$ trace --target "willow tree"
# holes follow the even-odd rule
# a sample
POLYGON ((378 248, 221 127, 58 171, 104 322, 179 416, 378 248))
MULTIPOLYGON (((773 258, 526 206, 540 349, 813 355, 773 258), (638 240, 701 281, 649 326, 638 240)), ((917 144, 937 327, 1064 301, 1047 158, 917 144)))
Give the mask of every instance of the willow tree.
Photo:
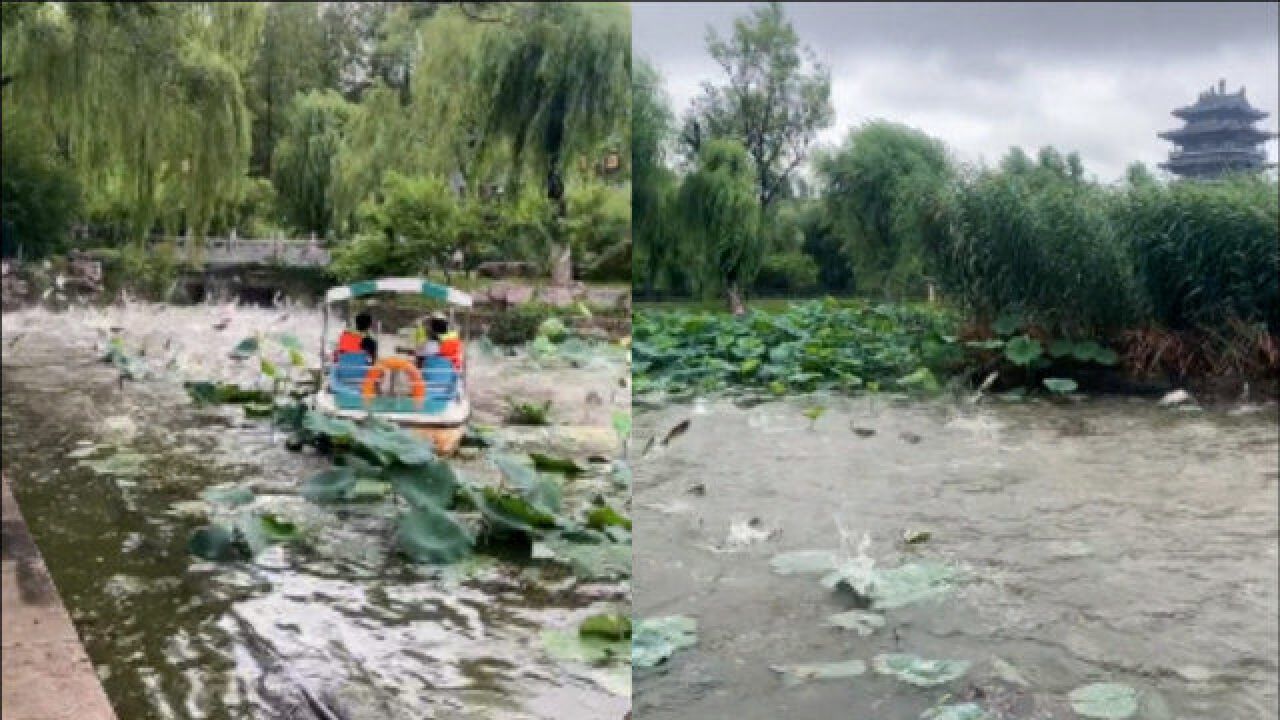
POLYGON ((698 249, 697 278, 703 296, 719 291, 724 291, 731 311, 738 316, 746 311, 741 292, 750 286, 759 271, 764 252, 760 229, 760 211, 755 183, 756 176, 745 148, 736 140, 716 139, 703 144, 696 169, 684 178, 679 190, 676 209, 681 228, 698 249))
POLYGON ((63 162, 72 169, 85 191, 88 214, 121 225, 128 236, 140 240, 160 221, 201 233, 218 213, 239 201, 250 148, 249 121, 241 78, 253 56, 262 24, 262 8, 256 3, 46 3, 20 14, 6 14, 4 32, 5 103, 15 105, 26 120, 45 128, 63 162))
POLYGON ((334 170, 336 161, 343 147, 345 134, 356 109, 334 90, 311 91, 296 97, 290 108, 286 132, 279 140, 273 160, 275 182, 280 205, 289 223, 301 232, 314 232, 326 237, 335 225, 335 191, 334 170))
POLYGON ((633 141, 633 180, 632 207, 639 268, 645 295, 652 298, 656 282, 678 256, 677 234, 671 232, 669 201, 676 179, 668 164, 668 151, 674 135, 674 117, 662 88, 660 75, 649 63, 641 61, 633 71, 632 133, 633 141))
POLYGON ((917 129, 894 123, 874 120, 851 131, 840 149, 820 159, 817 166, 826 187, 822 201, 836 230, 845 237, 852 262, 855 281, 876 278, 886 291, 911 289, 920 292, 925 281, 936 269, 936 260, 947 253, 953 214, 951 204, 956 174, 945 145, 917 129))
POLYGON ((544 177, 546 194, 552 205, 550 256, 552 284, 565 285, 572 280, 571 246, 566 235, 565 174, 569 159, 577 153, 588 153, 609 135, 621 135, 630 115, 630 15, 627 6, 619 3, 522 3, 508 11, 503 32, 486 32, 482 62, 474 78, 477 87, 491 89, 484 101, 482 131, 486 137, 509 139, 514 167, 526 166, 544 177))

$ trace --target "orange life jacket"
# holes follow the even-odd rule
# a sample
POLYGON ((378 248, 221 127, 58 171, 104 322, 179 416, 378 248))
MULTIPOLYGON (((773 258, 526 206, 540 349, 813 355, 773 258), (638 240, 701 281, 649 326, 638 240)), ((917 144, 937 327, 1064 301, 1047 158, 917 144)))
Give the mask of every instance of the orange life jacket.
POLYGON ((463 353, 462 352, 462 344, 460 339, 455 333, 448 333, 439 340, 440 345, 439 354, 449 359, 456 369, 461 369, 463 353))
POLYGON ((339 355, 363 351, 361 344, 363 337, 361 334, 350 330, 344 330, 344 332, 340 335, 335 355, 339 355))

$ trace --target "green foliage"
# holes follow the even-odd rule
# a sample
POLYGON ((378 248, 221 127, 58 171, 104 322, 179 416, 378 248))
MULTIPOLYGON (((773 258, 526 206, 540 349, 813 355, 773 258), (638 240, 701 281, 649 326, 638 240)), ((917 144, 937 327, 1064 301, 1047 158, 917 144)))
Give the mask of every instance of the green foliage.
POLYGON ((537 335, 542 323, 550 317, 550 309, 543 305, 534 303, 526 303, 507 310, 495 316, 489 328, 487 336, 494 344, 510 346, 523 344, 532 341, 537 335))
POLYGON ((758 272, 764 251, 760 230, 760 211, 753 186, 750 161, 743 146, 733 140, 715 140, 706 144, 700 154, 697 168, 683 179, 678 196, 678 214, 682 230, 697 246, 697 278, 703 297, 709 297, 724 292, 738 292, 750 286, 758 272))
POLYGON ((708 140, 732 137, 742 144, 753 161, 754 193, 759 208, 766 209, 788 192, 791 175, 804 161, 809 147, 820 131, 831 124, 834 114, 830 101, 830 76, 827 69, 812 60, 812 50, 800 46, 799 39, 780 2, 772 2, 752 9, 749 17, 735 20, 731 37, 723 38, 712 30, 708 35, 707 51, 728 76, 725 86, 704 85, 703 94, 695 100, 694 108, 687 117, 682 139, 691 158, 699 157, 708 140))
POLYGON ((566 231, 575 255, 588 270, 583 275, 589 279, 630 281, 632 268, 631 248, 632 214, 631 201, 632 193, 630 185, 615 185, 598 182, 585 182, 570 187, 566 194, 567 208, 566 231))
POLYGON ((736 385, 801 392, 818 389, 853 391, 872 382, 903 389, 929 383, 919 369, 930 367, 948 373, 963 364, 963 353, 956 345, 957 317, 941 309, 921 306, 871 305, 861 302, 843 304, 828 300, 792 304, 789 310, 772 315, 757 311, 741 317, 680 312, 638 312, 633 319, 633 373, 635 393, 661 389, 671 392, 720 389, 736 385))
POLYGON ((2 203, 2 216, 6 224, 13 223, 8 231, 13 233, 13 240, 22 246, 25 259, 38 260, 65 249, 70 225, 81 209, 81 191, 73 173, 57 160, 52 146, 36 132, 26 126, 17 118, 10 119, 10 108, 7 102, 4 107, 3 140, 3 166, 0 196, 2 203))
POLYGON ((408 177, 392 172, 387 175, 377 195, 360 207, 360 225, 366 232, 334 251, 333 274, 344 282, 370 277, 425 274, 429 268, 443 266, 449 250, 453 247, 460 220, 458 204, 454 193, 443 180, 430 176, 408 177))
POLYGON ((939 263, 947 282, 980 318, 992 318, 1014 311, 1053 334, 1096 336, 1116 331, 1142 319, 1145 304, 1134 277, 1133 260, 1128 244, 1112 218, 1112 202, 1105 188, 1080 181, 1054 162, 1055 154, 1048 153, 1042 166, 1026 167, 1015 153, 1006 158, 1004 170, 983 172, 964 187, 958 199, 958 219, 954 241, 939 263))
POLYGON ((1168 186, 1144 183, 1134 185, 1118 200, 1118 223, 1123 233, 1132 239, 1138 278, 1149 299, 1154 319, 1168 328, 1223 327, 1230 319, 1267 323, 1272 332, 1280 331, 1280 246, 1276 245, 1280 232, 1280 187, 1264 177, 1239 176, 1213 182, 1176 182, 1168 186))
POLYGON ((955 176, 945 146, 916 129, 877 120, 852 131, 840 150, 819 160, 818 170, 826 187, 823 203, 836 231, 846 239, 857 276, 879 279, 886 293, 923 296, 925 279, 934 273, 933 259, 948 247, 950 239, 950 205, 955 176))
POLYGON ((335 161, 342 146, 345 130, 354 112, 353 106, 332 90, 317 90, 295 97, 290 107, 286 129, 274 151, 273 177, 279 196, 279 204, 286 218, 297 230, 326 236, 336 224, 333 175, 335 161))
POLYGON ((506 418, 507 423, 515 425, 548 425, 549 417, 552 402, 548 400, 542 403, 523 401, 508 398, 508 412, 506 418))
POLYGON ((772 254, 764 258, 754 286, 759 291, 775 293, 800 294, 810 292, 817 288, 819 283, 819 268, 811 256, 803 252, 792 251, 787 253, 772 254))

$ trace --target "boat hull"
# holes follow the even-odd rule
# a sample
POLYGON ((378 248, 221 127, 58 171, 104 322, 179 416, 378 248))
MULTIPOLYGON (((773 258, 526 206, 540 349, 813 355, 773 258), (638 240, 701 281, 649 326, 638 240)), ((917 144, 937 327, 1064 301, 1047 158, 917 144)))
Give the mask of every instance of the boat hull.
MULTIPOLYGON (((394 423, 417 436, 432 441, 437 453, 442 456, 450 456, 456 453, 466 432, 466 425, 470 415, 469 401, 464 397, 458 401, 450 402, 444 413, 427 415, 418 413, 380 412, 372 413, 377 418, 394 423)), ((315 410, 326 415, 358 421, 369 416, 369 411, 338 408, 331 393, 322 392, 315 397, 315 410)))

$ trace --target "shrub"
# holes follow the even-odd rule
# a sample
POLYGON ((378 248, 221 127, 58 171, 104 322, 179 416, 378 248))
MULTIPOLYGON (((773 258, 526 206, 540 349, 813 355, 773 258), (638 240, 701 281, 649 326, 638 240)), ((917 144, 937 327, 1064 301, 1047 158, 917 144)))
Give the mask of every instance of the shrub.
POLYGON ((763 261, 755 285, 757 290, 765 292, 788 293, 801 293, 814 290, 818 286, 819 270, 813 258, 806 253, 793 251, 767 256, 763 261))
POLYGON ((1170 329, 1187 329, 1203 326, 1223 327, 1230 319, 1266 323, 1272 332, 1280 331, 1280 250, 1277 245, 1280 204, 1276 184, 1263 178, 1245 176, 1214 182, 1176 182, 1169 186, 1149 184, 1132 187, 1118 204, 1117 221, 1129 238, 1134 251, 1137 276, 1151 304, 1154 319, 1170 329))
POLYGON ((489 329, 488 336, 491 341, 500 345, 519 345, 532 341, 537 335, 542 323, 550 317, 550 309, 543 305, 527 303, 498 314, 494 319, 489 329))

